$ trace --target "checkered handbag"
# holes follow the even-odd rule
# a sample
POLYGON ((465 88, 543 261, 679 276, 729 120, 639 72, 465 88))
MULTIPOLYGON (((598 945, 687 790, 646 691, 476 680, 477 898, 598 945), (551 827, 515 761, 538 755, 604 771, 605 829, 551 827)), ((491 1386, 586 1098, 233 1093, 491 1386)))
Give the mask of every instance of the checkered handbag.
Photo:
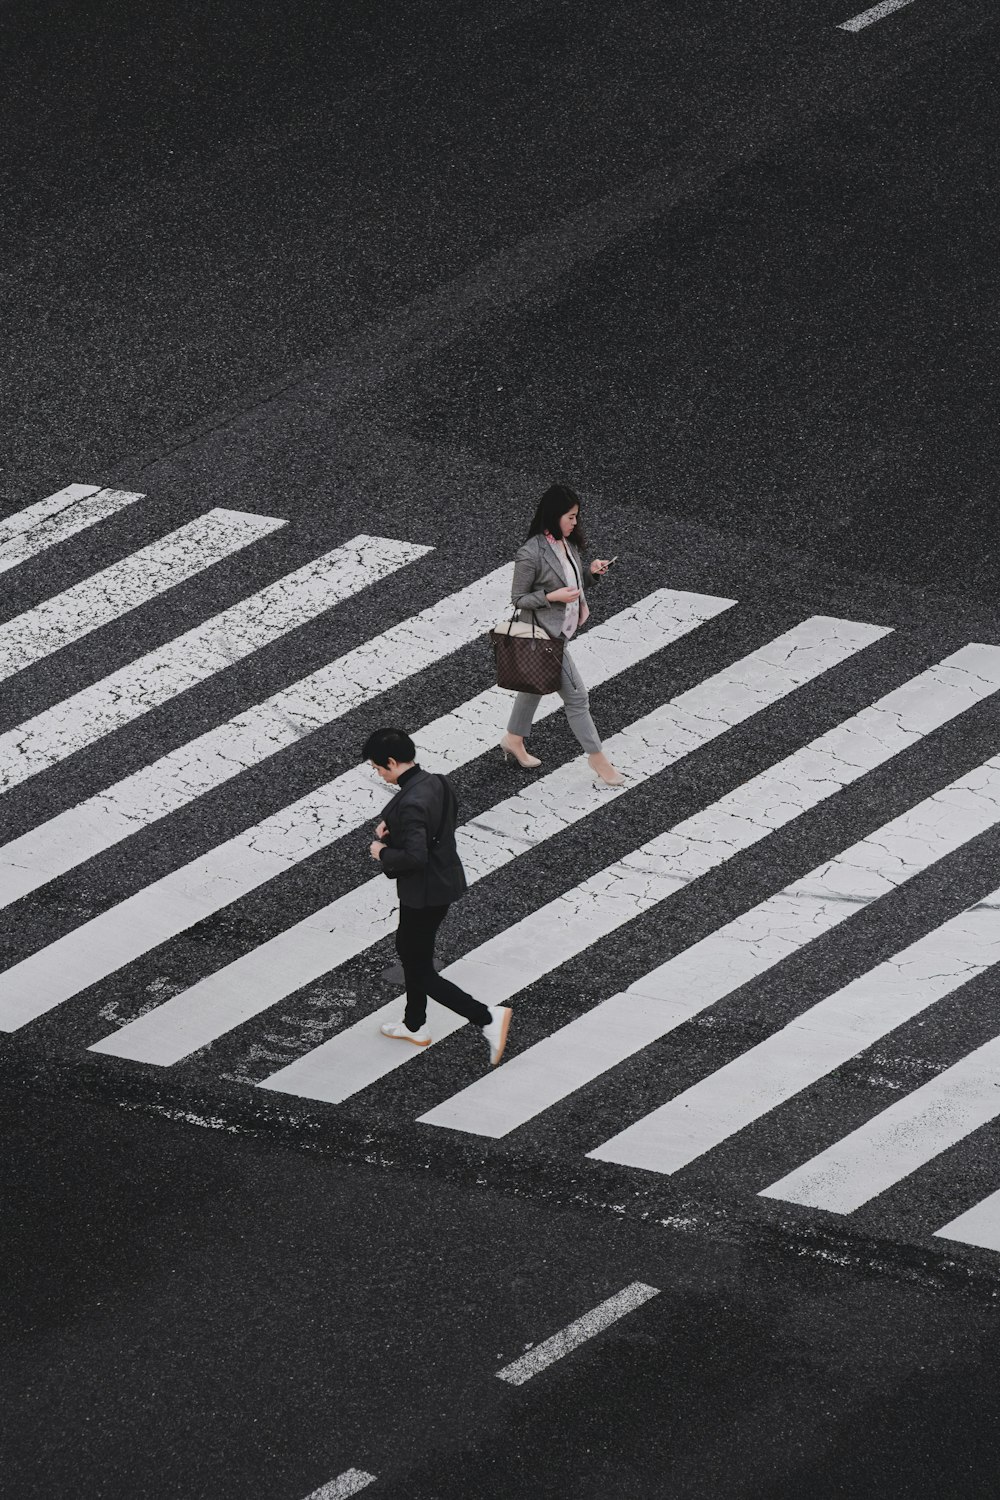
POLYGON ((523 622, 514 623, 514 618, 495 627, 489 635, 495 655, 498 687, 542 696, 557 691, 561 683, 564 639, 551 637, 539 629, 533 615, 530 628, 523 622))

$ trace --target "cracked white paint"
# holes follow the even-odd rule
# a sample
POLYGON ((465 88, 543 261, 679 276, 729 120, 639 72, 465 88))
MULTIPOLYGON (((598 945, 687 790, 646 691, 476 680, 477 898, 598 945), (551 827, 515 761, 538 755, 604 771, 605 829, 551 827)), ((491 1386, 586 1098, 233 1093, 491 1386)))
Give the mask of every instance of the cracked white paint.
MULTIPOLYGON (((494 572, 365 643, 295 683, 0 848, 0 906, 9 902, 125 839, 350 711, 354 708, 464 646, 494 624, 509 593, 509 566, 494 572)), ((291 837, 302 839, 296 824, 291 837)))
MULTIPOLYGON (((662 1173, 676 1172, 855 1056, 1000 959, 999 892, 994 894, 882 965, 812 1007, 775 1034, 700 1081, 589 1154, 599 1159, 662 1173)), ((1000 818, 1000 801, 996 801, 991 822, 1000 818)), ((1000 792, 1000 766, 996 767, 996 792, 1000 792)), ((835 906, 835 912, 850 916, 850 910, 835 906)), ((955 837, 954 848, 965 840, 955 837)))
POLYGON ((321 615, 341 601, 433 550, 397 540, 361 535, 278 580, 199 625, 0 736, 0 790, 8 790, 321 615))
MULTIPOLYGON (((665 963, 429 1112, 423 1122, 494 1137, 501 1137, 655 1041, 806 942, 1000 819, 1000 756, 860 842, 788 888, 665 963)), ((619 862, 619 871, 645 871, 646 888, 662 900, 840 789, 1000 687, 1000 648, 970 645, 619 862), (934 711, 916 706, 925 694, 934 711)), ((658 1110, 592 1154, 634 1151, 645 1166, 661 1149, 658 1110), (641 1142, 648 1130, 658 1143, 648 1151, 641 1142)))
POLYGON ((0 626, 0 681, 11 676, 151 600, 216 563, 286 525, 287 521, 217 507, 200 517, 0 626))
MULTIPOLYGON (((617 758, 620 742, 625 763, 631 750, 634 784, 743 718, 751 717, 885 633, 879 628, 816 617, 717 675, 682 696, 682 710, 675 720, 681 732, 657 752, 644 719, 638 734, 628 730, 608 744, 617 758), (700 726, 696 741, 691 740, 695 724, 700 726)), ((605 869, 484 944, 446 971, 456 982, 487 1003, 500 1003, 648 909, 664 896, 661 888, 633 864, 635 854, 605 869)), ((337 1103, 409 1060, 410 1049, 387 1049, 381 1042, 377 1024, 398 1014, 398 998, 264 1081, 263 1087, 337 1103)), ((543 828, 552 804, 564 827, 579 804, 577 790, 563 800, 562 787, 573 788, 572 767, 544 779, 547 790, 531 788, 543 828)), ((348 926, 330 934, 327 956, 333 958, 334 944, 349 943, 364 918, 365 888, 350 894, 356 905, 342 907, 348 926)), ((483 860, 486 844, 470 850, 470 875, 477 876, 519 854, 521 848, 496 842, 490 860, 483 860)), ((466 1023, 452 1012, 434 1004, 430 1027, 437 1042, 466 1023)), ((379 935, 390 931, 395 916, 390 906, 380 913, 379 935)), ((677 705, 665 705, 659 728, 664 729, 677 705)))
MULTIPOLYGON (((1000 1114, 1000 1040, 992 1039, 766 1189, 760 1195, 845 1214, 849 1214, 1000 1114)), ((1000 961, 1000 889, 801 1016, 775 1055, 784 1059, 783 1098, 808 1085, 1000 961)), ((768 1073, 773 1076, 776 1067, 769 1056, 768 1073)))
POLYGON ((140 493, 108 489, 82 484, 71 484, 58 492, 22 510, 0 522, 0 573, 5 572, 143 498, 140 493))
MULTIPOLYGON (((379 814, 386 801, 385 787, 366 769, 354 769, 127 901, 106 916, 109 928, 127 927, 135 940, 146 933, 150 946, 177 931, 167 927, 179 911, 188 926, 379 814)), ((94 1050, 161 1064, 172 1062, 270 1004, 270 992, 241 972, 233 985, 228 967, 193 987, 185 999, 169 1006, 154 1020, 130 1026, 97 1044, 94 1050), (234 1020, 234 1005, 254 1007, 234 1020)), ((587 681, 597 686, 732 605, 731 601, 662 589, 581 637, 574 656, 587 681)), ((281 953, 294 949, 293 958, 278 957, 277 972, 294 976, 285 993, 297 988, 303 963, 323 974, 341 960, 331 954, 331 926, 348 934, 351 954, 377 941, 394 921, 395 889, 378 875, 374 879, 274 940, 281 953)), ((509 705, 509 695, 493 687, 415 734, 421 758, 429 752, 451 769, 468 762, 496 743, 509 705)), ((543 779, 543 785, 570 786, 582 817, 614 793, 598 791, 576 761, 543 779)), ((535 722, 562 706, 556 694, 542 699, 535 722)), ((260 963, 270 977, 274 947, 266 944, 260 963)), ((499 844, 495 857, 502 863, 520 850, 499 844)), ((522 796, 532 805, 546 803, 533 786, 522 796)), ((470 880, 479 874, 470 857, 470 880)))

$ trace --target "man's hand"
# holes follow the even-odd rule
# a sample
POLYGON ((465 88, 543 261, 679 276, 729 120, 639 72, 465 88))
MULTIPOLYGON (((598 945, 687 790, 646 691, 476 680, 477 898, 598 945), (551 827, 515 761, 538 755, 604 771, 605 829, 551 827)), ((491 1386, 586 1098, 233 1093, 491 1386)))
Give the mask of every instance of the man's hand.
POLYGON ((382 820, 375 830, 375 835, 376 839, 386 840, 389 832, 386 822, 382 820))
POLYGON ((378 861, 382 850, 387 845, 377 840, 371 843, 370 848, 370 852, 372 859, 378 861))

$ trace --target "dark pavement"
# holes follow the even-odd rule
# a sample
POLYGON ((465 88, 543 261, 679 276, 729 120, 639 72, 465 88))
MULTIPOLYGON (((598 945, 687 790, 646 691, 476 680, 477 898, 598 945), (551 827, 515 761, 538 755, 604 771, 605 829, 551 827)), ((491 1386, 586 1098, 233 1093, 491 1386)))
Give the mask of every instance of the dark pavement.
POLYGON ((703 1240, 659 1223, 639 1224, 475 1188, 455 1190, 425 1174, 356 1165, 94 1105, 46 1104, 24 1097, 3 1101, 5 1328, 2 1368, 4 1495, 19 1500, 60 1493, 156 1500, 300 1500, 352 1468, 376 1475, 371 1495, 443 1500, 468 1496, 777 1497, 972 1497, 994 1493, 998 1434, 996 1309, 989 1300, 945 1298, 881 1278, 703 1240), (496 1380, 496 1370, 636 1279, 658 1288, 659 1296, 517 1388, 496 1380))
MULTIPOLYGON (((557 474, 582 490, 598 555, 622 555, 599 600, 603 619, 664 585, 738 599, 740 607, 593 691, 597 722, 615 731, 814 613, 881 624, 894 634, 790 697, 779 712, 727 734, 473 891, 443 945, 445 961, 492 936, 539 891, 563 892, 972 640, 996 643, 999 267, 997 10, 983 0, 920 0, 854 36, 839 30, 851 0, 604 5, 547 0, 410 5, 98 4, 2 4, 0 494, 6 515, 74 480, 145 492, 142 504, 2 576, 5 621, 217 504, 289 520, 280 533, 4 683, 1 733, 362 530, 435 547, 435 553, 2 798, 4 844, 509 560, 539 492, 557 474)), ((481 1071, 473 1038, 340 1108, 266 1094, 251 1085, 391 993, 377 977, 393 954, 386 942, 172 1069, 125 1065, 84 1050, 114 1026, 245 954, 358 882, 368 835, 352 834, 2 1041, 3 1121, 3 1495, 300 1500, 353 1466, 379 1476, 371 1495, 612 1497, 991 1496, 996 1492, 996 1253, 933 1240, 935 1228, 997 1187, 997 1120, 846 1220, 762 1200, 763 1185, 995 1033, 995 983, 989 972, 810 1093, 803 1112, 764 1119, 673 1180, 584 1159, 598 1140, 675 1092, 995 887, 1000 838, 994 827, 673 1038, 506 1144, 428 1131, 414 1116, 481 1071), (651 1303, 515 1391, 494 1370, 636 1279, 661 1288, 651 1303)), ((786 828, 521 996, 511 1055, 997 752, 997 708, 990 698, 786 828)), ((484 688, 484 654, 471 645, 59 879, 3 914, 5 968, 355 764, 373 716, 421 725, 484 688)), ((481 816, 522 782, 483 755, 453 775, 465 818, 481 816)), ((560 715, 532 741, 552 767, 576 752, 560 715)))

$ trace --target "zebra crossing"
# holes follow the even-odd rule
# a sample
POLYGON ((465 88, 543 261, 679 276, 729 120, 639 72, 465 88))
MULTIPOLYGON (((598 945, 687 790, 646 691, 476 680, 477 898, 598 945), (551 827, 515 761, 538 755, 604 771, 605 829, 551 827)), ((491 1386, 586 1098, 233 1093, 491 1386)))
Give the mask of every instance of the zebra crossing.
MULTIPOLYGON (((51 883, 165 827, 212 792, 246 808, 241 829, 35 946, 0 972, 0 1032, 27 1037, 43 1021, 55 1038, 81 1001, 127 980, 132 966, 292 875, 319 854, 342 858, 346 889, 322 906, 286 910, 280 929, 185 985, 73 1044, 111 1066, 166 1074, 197 1059, 203 1078, 232 1034, 266 1036, 277 1007, 371 954, 394 930, 394 887, 358 864, 350 839, 379 815, 386 789, 356 764, 260 817, 245 800, 246 777, 362 707, 419 679, 439 713, 412 732, 428 768, 460 772, 491 751, 505 722, 507 696, 493 685, 483 637, 507 605, 511 566, 505 563, 16 835, 0 844, 0 902, 12 941, 27 903, 44 901, 51 883), (468 650, 480 651, 482 687, 465 701, 442 703, 441 668, 468 650)), ((763 735, 798 694, 852 672, 893 633, 887 626, 814 613, 732 660, 717 660, 699 681, 606 735, 606 750, 628 779, 619 789, 596 783, 579 756, 551 767, 466 819, 457 837, 472 889, 488 892, 488 936, 471 944, 445 971, 487 1003, 508 1002, 591 954, 598 965, 639 923, 673 910, 682 894, 755 851, 765 885, 769 839, 825 810, 834 827, 858 785, 906 755, 934 764, 935 736, 998 700, 1000 645, 965 643, 679 821, 650 799, 654 835, 574 882, 570 866, 556 895, 521 874, 541 852, 558 861, 571 830, 581 834, 659 785, 656 779, 735 731, 763 735)), ((501 1068, 469 1077, 465 1054, 448 1040, 467 1023, 430 1002, 431 1049, 386 1046, 377 1026, 399 1012, 401 996, 367 995, 356 1016, 245 1087, 332 1107, 376 1097, 391 1111, 393 1084, 411 1075, 445 1081, 440 1098, 410 1118, 428 1141, 441 1134, 522 1143, 569 1106, 585 1115, 634 1060, 791 961, 805 962, 840 925, 878 915, 898 893, 1000 827, 1000 754, 913 802, 712 930, 536 1039, 516 1037, 501 1068)), ((993 891, 928 930, 682 1087, 665 1064, 654 1107, 622 1108, 613 1134, 596 1128, 580 1157, 622 1170, 625 1180, 672 1179, 799 1102, 809 1090, 1000 963, 1000 890, 993 891)), ((405 539, 358 534, 244 598, 217 598, 205 620, 0 734, 0 797, 47 776, 294 632, 425 566, 434 549, 405 539)), ((1000 1041, 991 1038, 772 1181, 756 1180, 751 1156, 738 1191, 800 1210, 851 1216, 1000 1116, 1000 1041)), ((290 522, 217 507, 0 626, 0 675, 44 671, 46 658, 101 626, 200 579, 214 563, 271 536, 290 522)), ((671 651, 725 617, 739 619, 738 600, 661 586, 604 615, 573 647, 592 689, 635 672, 663 682, 671 651)), ((0 524, 0 572, 57 547, 82 545, 90 528, 141 504, 142 495, 73 484, 0 524)), ((1000 1251, 1000 1189, 926 1231, 941 1240, 1000 1251)), ((542 702, 538 723, 560 708, 555 696, 542 702)))

